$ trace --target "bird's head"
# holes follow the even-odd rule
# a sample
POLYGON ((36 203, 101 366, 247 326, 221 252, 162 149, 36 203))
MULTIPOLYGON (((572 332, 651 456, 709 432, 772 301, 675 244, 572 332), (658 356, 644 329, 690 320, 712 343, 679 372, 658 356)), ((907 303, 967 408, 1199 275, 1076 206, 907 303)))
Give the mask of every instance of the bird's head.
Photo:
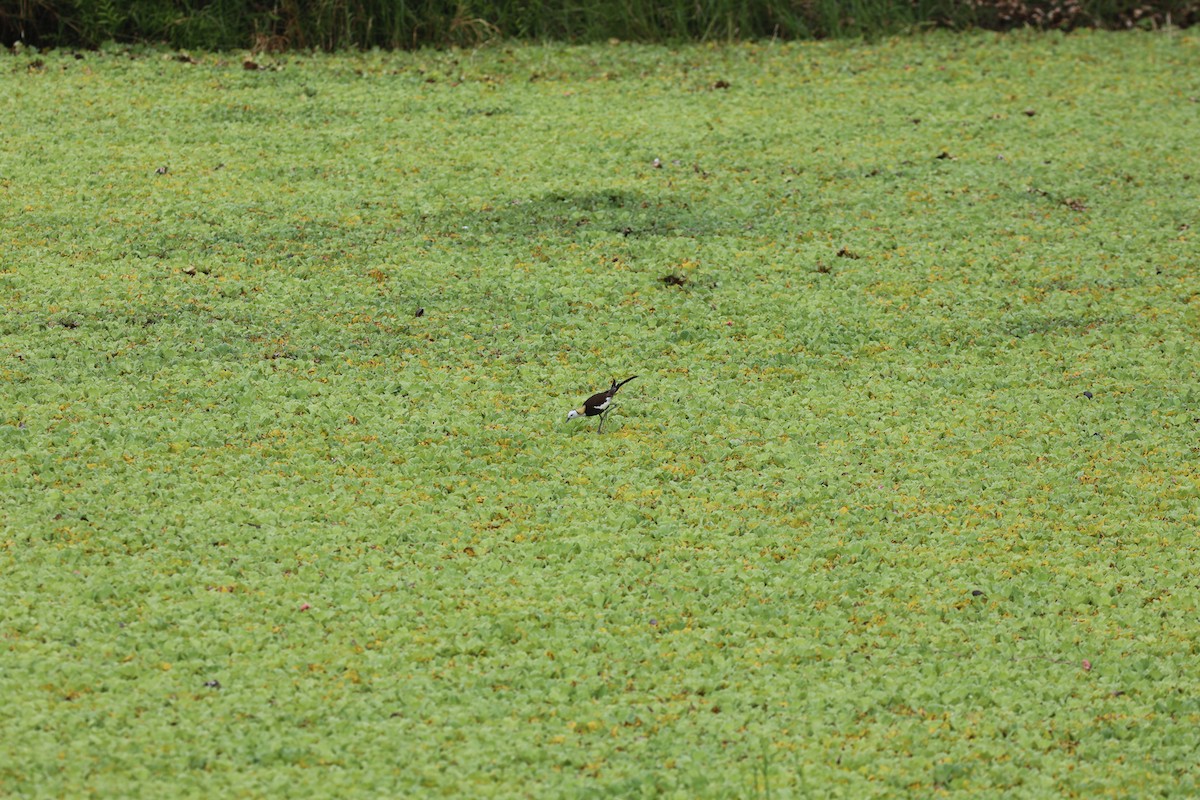
POLYGON ((582 409, 573 409, 568 412, 567 419, 569 421, 584 414, 582 409))

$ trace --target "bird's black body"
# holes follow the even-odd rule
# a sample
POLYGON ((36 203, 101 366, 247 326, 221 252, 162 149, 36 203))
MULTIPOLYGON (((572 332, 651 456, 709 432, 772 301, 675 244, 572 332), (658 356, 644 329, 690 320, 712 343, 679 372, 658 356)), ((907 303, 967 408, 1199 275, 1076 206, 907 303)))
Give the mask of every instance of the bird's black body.
POLYGON ((607 409, 613 397, 622 386, 638 376, 634 375, 619 383, 614 379, 610 388, 604 391, 594 394, 585 401, 583 407, 586 416, 593 416, 603 414, 607 409))
POLYGON ((609 389, 597 393, 588 398, 580 409, 575 410, 569 417, 581 415, 588 416, 600 416, 601 420, 598 432, 603 427, 603 415, 610 409, 613 397, 622 386, 638 376, 634 375, 618 383, 615 379, 609 389))

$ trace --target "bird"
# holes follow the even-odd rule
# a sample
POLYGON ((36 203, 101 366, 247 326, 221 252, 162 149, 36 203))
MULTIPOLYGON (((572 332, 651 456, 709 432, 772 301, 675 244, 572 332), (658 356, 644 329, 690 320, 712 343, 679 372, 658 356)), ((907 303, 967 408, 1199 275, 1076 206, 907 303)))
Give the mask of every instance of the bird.
POLYGON ((597 434, 602 430, 605 413, 610 410, 613 397, 622 386, 638 376, 634 375, 618 383, 614 378, 612 385, 606 390, 597 393, 588 398, 581 407, 571 410, 566 417, 568 421, 581 416, 600 416, 600 423, 597 429, 597 434))

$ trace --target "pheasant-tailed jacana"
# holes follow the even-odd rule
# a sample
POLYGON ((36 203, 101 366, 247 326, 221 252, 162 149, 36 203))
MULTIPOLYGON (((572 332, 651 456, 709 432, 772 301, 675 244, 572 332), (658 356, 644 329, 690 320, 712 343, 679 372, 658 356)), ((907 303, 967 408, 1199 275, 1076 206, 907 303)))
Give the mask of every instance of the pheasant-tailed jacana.
POLYGON ((622 386, 638 376, 634 375, 619 383, 614 379, 611 386, 606 390, 597 393, 588 398, 581 407, 571 410, 567 416, 568 421, 580 416, 600 416, 600 422, 597 433, 601 431, 606 413, 612 406, 613 397, 622 386))

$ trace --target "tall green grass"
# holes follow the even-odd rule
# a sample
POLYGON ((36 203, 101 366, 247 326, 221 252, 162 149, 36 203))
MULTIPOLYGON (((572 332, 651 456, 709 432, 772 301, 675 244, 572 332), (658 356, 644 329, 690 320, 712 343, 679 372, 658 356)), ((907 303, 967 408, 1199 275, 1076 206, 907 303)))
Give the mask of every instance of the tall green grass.
POLYGON ((614 38, 653 42, 768 38, 803 39, 848 36, 878 36, 916 28, 933 27, 1002 29, 1025 26, 1052 28, 1190 25, 1200 18, 1200 0, 749 0, 615 0, 606 3, 569 0, 239 0, 0 0, 0 40, 46 46, 94 46, 108 40, 164 42, 177 47, 212 49, 244 48, 279 49, 417 48, 421 46, 474 45, 497 38, 547 39, 585 42, 614 38))

